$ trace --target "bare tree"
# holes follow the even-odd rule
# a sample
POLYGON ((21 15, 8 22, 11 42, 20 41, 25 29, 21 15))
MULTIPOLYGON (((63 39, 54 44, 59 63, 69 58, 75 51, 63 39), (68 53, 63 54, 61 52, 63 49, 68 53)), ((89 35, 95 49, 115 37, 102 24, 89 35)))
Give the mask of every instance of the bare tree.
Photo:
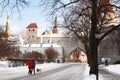
POLYGON ((11 41, 6 38, 7 36, 4 31, 2 27, 0 27, 0 58, 3 57, 12 57, 13 55, 16 51, 16 47, 15 47, 13 42, 11 45, 11 41))
POLYGON ((33 52, 28 52, 24 54, 23 55, 22 57, 26 59, 28 58, 35 59, 41 59, 42 61, 43 57, 42 53, 35 51, 31 51, 33 52))
MULTIPOLYGON (((109 34, 117 28, 119 27, 119 25, 115 25, 110 29, 108 30, 102 35, 98 38, 98 35, 100 31, 103 26, 109 23, 117 17, 111 18, 107 18, 106 20, 106 16, 108 16, 107 12, 110 12, 111 8, 114 7, 119 10, 119 7, 116 5, 120 4, 116 2, 119 0, 115 0, 114 3, 116 4, 110 4, 109 0, 70 0, 70 1, 65 3, 60 0, 48 0, 43 3, 50 4, 52 4, 53 13, 54 13, 63 9, 65 9, 64 11, 62 14, 65 20, 65 24, 67 24, 63 27, 70 29, 68 30, 72 31, 81 38, 85 45, 85 48, 87 52, 88 59, 91 69, 90 68, 90 73, 98 75, 98 68, 97 70, 98 64, 97 60, 98 58, 98 52, 97 50, 98 46, 103 39, 109 34), (64 15, 63 13, 66 13, 69 15, 64 15), (106 4, 101 4, 101 2, 105 3, 106 4), (80 36, 83 35, 83 37, 80 36), (78 5, 79 3, 79 7, 78 5), (96 65, 93 65, 94 64, 96 65)), ((114 25, 109 25, 109 26, 113 26, 114 25)))
POLYGON ((48 61, 51 61, 57 58, 59 54, 58 52, 53 49, 55 48, 50 48, 52 47, 48 48, 45 50, 45 56, 47 57, 48 61))
POLYGON ((35 59, 41 59, 42 61, 43 57, 43 54, 39 52, 35 51, 32 51, 32 54, 35 59))
POLYGON ((16 11, 20 13, 20 10, 25 7, 26 4, 28 7, 29 3, 29 0, 0 0, 0 12, 1 14, 0 15, 1 17, 4 12, 8 12, 12 14, 13 11, 16 11))

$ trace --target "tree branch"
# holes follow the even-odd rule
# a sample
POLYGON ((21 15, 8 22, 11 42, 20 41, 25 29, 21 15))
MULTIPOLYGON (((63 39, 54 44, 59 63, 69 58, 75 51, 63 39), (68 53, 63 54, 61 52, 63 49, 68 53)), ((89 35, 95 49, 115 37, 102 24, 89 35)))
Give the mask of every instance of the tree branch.
POLYGON ((108 35, 115 30, 120 27, 120 24, 116 26, 113 25, 113 28, 108 31, 102 36, 98 39, 98 46, 100 42, 108 35))

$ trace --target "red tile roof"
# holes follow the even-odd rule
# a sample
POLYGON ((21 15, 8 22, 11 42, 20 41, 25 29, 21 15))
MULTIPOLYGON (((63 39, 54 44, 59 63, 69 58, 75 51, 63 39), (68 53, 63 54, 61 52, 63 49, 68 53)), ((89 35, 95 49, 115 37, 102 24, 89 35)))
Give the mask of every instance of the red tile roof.
POLYGON ((32 23, 28 26, 26 27, 28 28, 38 28, 37 24, 36 23, 32 23))

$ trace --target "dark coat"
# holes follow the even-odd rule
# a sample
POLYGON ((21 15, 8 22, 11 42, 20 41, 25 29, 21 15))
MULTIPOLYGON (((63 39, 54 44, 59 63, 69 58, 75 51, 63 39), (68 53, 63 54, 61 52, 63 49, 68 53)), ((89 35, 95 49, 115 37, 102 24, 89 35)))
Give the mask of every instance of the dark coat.
POLYGON ((33 66, 31 67, 34 68, 35 68, 36 64, 35 65, 35 61, 32 61, 33 66))

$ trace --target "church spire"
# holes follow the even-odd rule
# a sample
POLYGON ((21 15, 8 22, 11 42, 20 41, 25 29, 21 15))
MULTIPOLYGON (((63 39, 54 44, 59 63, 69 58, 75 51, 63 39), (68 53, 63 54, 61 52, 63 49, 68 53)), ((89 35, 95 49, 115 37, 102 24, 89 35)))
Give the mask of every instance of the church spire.
POLYGON ((10 38, 11 34, 10 29, 10 16, 8 15, 7 17, 6 28, 5 32, 7 36, 7 38, 10 38))
POLYGON ((57 15, 56 17, 55 15, 54 27, 54 28, 58 27, 57 15))
POLYGON ((54 26, 53 33, 59 34, 59 30, 58 25, 57 16, 56 14, 54 22, 54 26))

